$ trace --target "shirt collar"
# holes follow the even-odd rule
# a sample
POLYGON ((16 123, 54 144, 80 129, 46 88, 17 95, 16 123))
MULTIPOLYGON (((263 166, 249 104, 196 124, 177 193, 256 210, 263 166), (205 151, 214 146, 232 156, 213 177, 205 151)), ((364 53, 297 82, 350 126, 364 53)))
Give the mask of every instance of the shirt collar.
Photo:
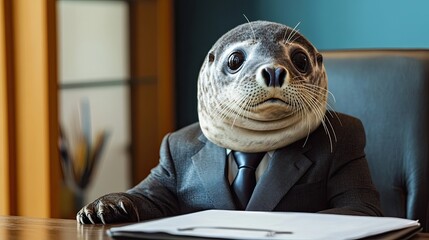
MULTIPOLYGON (((271 150, 273 151, 269 151, 267 152, 270 158, 271 158, 275 151, 276 150, 271 150)), ((228 156, 231 152, 233 150, 229 149, 226 149, 226 155, 228 156)))

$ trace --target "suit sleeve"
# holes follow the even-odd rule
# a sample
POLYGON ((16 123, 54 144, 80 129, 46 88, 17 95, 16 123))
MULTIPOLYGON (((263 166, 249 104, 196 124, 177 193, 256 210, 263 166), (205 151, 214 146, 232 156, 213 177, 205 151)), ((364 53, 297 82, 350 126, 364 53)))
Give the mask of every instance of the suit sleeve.
POLYGON ((170 151, 169 138, 170 135, 166 135, 163 140, 160 149, 160 159, 159 163, 151 172, 148 177, 127 192, 136 198, 135 204, 138 209, 141 220, 151 219, 176 215, 178 211, 179 207, 176 195, 176 172, 170 151))
POLYGON ((351 119, 344 123, 340 131, 342 134, 338 140, 337 145, 331 165, 328 181, 328 194, 330 209, 322 211, 324 213, 358 215, 381 216, 382 214, 380 207, 379 195, 372 181, 364 150, 366 141, 364 129, 361 122, 356 119, 351 119))

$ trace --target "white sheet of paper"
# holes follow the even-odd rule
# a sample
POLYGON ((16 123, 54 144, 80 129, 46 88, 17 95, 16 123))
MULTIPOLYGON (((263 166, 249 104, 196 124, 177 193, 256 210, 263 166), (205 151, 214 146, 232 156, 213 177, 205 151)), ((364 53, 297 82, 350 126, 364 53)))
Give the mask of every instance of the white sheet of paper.
POLYGON ((232 239, 344 239, 352 239, 361 238, 391 231, 419 225, 418 221, 398 218, 382 217, 353 216, 328 214, 306 213, 280 212, 260 212, 240 211, 218 210, 208 210, 194 213, 146 222, 139 223, 121 227, 115 227, 110 229, 111 232, 120 231, 125 231, 147 233, 166 233, 181 236, 191 236, 232 239), (261 231, 268 230, 275 232, 292 232, 290 233, 269 235, 269 231, 261 231), (181 230, 179 229, 194 228, 191 230, 181 230), (230 228, 247 229, 245 230, 236 230, 230 228))

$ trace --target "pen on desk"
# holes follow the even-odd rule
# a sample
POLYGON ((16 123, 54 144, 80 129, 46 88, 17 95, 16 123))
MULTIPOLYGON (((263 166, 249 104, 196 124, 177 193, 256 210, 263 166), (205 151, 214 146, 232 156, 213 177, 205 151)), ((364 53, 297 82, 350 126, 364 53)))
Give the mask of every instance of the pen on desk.
POLYGON ((179 228, 176 230, 181 231, 192 231, 198 229, 211 229, 230 230, 247 231, 266 232, 266 237, 272 237, 276 235, 283 234, 293 234, 293 232, 289 231, 280 231, 268 229, 248 228, 236 227, 216 226, 195 226, 193 227, 179 228))

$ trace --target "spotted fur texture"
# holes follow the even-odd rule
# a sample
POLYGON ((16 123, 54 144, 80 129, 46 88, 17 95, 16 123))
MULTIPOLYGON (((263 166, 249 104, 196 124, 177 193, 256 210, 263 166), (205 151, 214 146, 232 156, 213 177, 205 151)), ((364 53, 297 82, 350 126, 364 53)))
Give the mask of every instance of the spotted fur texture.
POLYGON ((252 152, 268 151, 280 148, 306 137, 322 123, 326 131, 328 126, 323 122, 327 106, 327 78, 323 63, 322 56, 310 42, 296 30, 281 24, 263 21, 256 21, 241 25, 229 31, 217 41, 207 55, 200 71, 198 82, 198 112, 200 125, 205 136, 211 141, 225 148, 239 151, 252 152), (268 68, 281 68, 285 69, 284 83, 274 86, 267 83, 264 71, 268 68), (235 72, 228 68, 228 63, 233 53, 238 51, 244 54, 243 64, 235 72), (305 54, 307 58, 307 66, 306 71, 300 71, 294 62, 292 57, 298 52, 305 54))

